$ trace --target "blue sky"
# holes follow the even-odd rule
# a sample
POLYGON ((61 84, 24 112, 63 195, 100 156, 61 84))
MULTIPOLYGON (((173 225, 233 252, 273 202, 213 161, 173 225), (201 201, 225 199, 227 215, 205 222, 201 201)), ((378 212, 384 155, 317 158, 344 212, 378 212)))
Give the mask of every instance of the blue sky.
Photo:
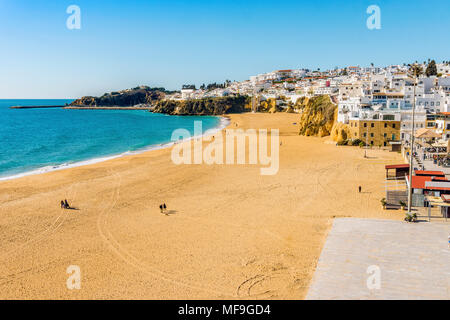
POLYGON ((74 98, 86 95, 100 95, 106 92, 132 87, 142 84, 177 89, 184 83, 197 84, 247 79, 250 75, 288 68, 324 69, 352 65, 383 65, 425 60, 431 58, 439 61, 450 60, 450 1, 446 0, 325 1, 278 1, 256 0, 240 1, 192 0, 188 1, 152 0, 130 0, 126 1, 88 0, 0 0, 0 98, 74 98), (381 8, 381 30, 370 30, 366 27, 367 7, 374 4, 381 8), (81 30, 66 29, 67 7, 74 4, 81 8, 81 30))

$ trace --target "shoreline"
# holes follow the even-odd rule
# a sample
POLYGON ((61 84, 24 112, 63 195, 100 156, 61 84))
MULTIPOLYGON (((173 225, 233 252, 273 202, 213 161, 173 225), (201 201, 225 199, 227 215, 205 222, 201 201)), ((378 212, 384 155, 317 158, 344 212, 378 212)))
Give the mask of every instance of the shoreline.
POLYGON ((147 152, 169 148, 176 144, 186 142, 196 138, 205 137, 218 132, 228 127, 230 123, 229 117, 223 115, 214 117, 220 118, 219 124, 218 126, 207 130, 200 136, 192 136, 187 139, 179 141, 172 141, 156 144, 146 146, 137 150, 130 151, 130 150, 121 153, 102 156, 70 163, 71 162, 61 163, 63 164, 45 166, 20 173, 17 173, 5 176, 0 175, 0 182, 13 180, 28 176, 44 174, 50 172, 58 171, 73 168, 99 163, 119 158, 140 154, 147 152))

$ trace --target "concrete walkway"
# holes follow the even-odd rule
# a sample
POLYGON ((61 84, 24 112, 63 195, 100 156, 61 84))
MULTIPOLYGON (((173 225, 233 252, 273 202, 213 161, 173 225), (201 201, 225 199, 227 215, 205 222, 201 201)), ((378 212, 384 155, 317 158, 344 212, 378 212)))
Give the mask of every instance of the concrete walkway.
POLYGON ((340 218, 335 220, 322 251, 314 277, 306 299, 450 299, 450 251, 447 240, 450 233, 450 224, 440 223, 417 223, 413 224, 399 221, 347 218, 340 218))

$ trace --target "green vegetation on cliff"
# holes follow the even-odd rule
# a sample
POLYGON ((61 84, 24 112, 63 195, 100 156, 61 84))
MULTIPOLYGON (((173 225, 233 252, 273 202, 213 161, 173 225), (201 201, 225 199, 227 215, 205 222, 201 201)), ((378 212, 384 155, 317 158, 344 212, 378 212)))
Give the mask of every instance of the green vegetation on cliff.
POLYGON ((106 93, 100 97, 86 96, 76 100, 71 103, 71 106, 106 107, 127 107, 142 104, 147 104, 149 105, 164 98, 166 93, 170 95, 171 91, 167 91, 163 88, 151 88, 147 86, 142 86, 134 88, 116 92, 106 93))
POLYGON ((156 102, 153 112, 174 115, 220 115, 230 113, 239 113, 251 111, 251 98, 244 96, 239 96, 235 97, 225 97, 209 98, 190 100, 177 101, 171 100, 161 100, 156 102))

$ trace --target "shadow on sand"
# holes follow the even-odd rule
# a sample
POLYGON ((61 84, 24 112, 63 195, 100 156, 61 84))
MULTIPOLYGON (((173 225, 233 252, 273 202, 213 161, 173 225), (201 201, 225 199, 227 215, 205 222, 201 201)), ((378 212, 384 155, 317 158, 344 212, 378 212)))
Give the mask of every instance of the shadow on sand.
POLYGON ((175 210, 169 210, 163 213, 166 215, 172 215, 177 213, 179 211, 175 210))

